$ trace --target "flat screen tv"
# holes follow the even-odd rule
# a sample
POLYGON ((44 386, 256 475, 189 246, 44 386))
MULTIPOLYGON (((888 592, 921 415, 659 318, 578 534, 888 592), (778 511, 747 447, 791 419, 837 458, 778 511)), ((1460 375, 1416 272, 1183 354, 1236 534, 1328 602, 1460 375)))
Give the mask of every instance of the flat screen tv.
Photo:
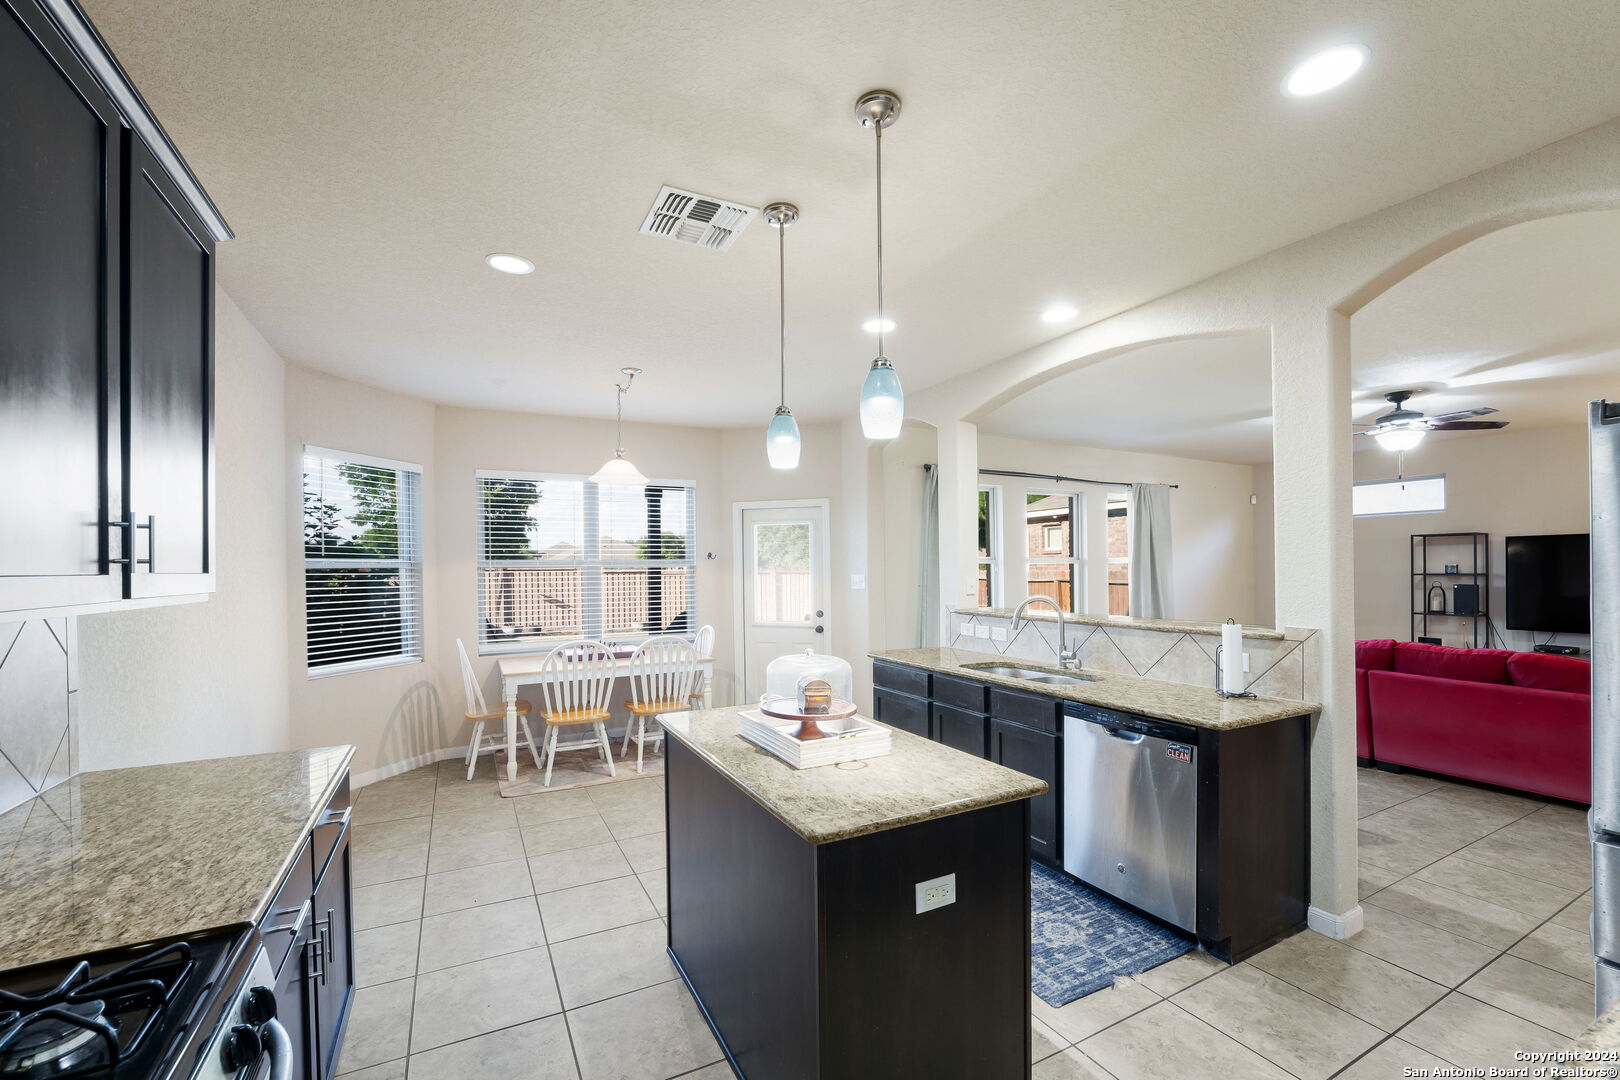
POLYGON ((1589 586, 1589 533, 1573 533, 1533 536, 1510 536, 1506 538, 1506 624, 1508 628, 1535 632, 1588 634, 1590 629, 1589 586))

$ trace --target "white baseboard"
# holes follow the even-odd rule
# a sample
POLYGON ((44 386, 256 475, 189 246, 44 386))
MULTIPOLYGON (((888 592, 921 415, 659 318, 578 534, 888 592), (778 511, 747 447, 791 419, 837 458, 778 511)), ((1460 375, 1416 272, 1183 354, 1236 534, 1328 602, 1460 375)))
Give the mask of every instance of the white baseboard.
POLYGON ((1364 923, 1364 914, 1362 908, 1358 905, 1343 913, 1334 913, 1312 906, 1308 909, 1308 924, 1309 928, 1328 937, 1340 940, 1347 939, 1362 931, 1364 923))
POLYGON ((351 775, 351 787, 358 788, 380 781, 389 777, 444 760, 465 755, 465 747, 449 747, 420 754, 408 759, 365 772, 355 773, 351 775))

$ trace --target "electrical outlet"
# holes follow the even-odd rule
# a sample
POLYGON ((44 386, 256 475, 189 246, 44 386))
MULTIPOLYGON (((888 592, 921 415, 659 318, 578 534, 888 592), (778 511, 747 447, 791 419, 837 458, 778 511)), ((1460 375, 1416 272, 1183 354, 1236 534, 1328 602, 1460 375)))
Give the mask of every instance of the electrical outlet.
POLYGON ((918 914, 955 903, 956 899, 956 882, 954 873, 917 883, 915 887, 916 893, 916 913, 918 914))
POLYGON ((974 624, 973 630, 976 637, 983 638, 988 638, 990 630, 989 626, 985 624, 974 624))
POLYGON ((997 641, 1006 641, 1008 634, 1007 627, 998 625, 991 627, 990 633, 991 639, 997 641))

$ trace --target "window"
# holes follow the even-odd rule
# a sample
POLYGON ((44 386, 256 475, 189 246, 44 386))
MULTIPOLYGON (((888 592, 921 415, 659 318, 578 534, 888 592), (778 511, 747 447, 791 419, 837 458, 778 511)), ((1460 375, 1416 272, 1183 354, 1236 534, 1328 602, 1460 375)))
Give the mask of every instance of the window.
POLYGON ((607 641, 632 640, 663 632, 687 632, 695 629, 695 488, 673 482, 653 482, 643 486, 598 485, 581 477, 478 472, 479 549, 478 566, 479 643, 481 652, 526 651, 561 640, 582 637, 607 641))
POLYGON ((1044 595, 1053 600, 1065 611, 1079 611, 1083 585, 1081 551, 1083 544, 1078 524, 1082 519, 1082 496, 1070 493, 1028 492, 1026 496, 1027 554, 1029 558, 1027 580, 1029 596, 1044 595))
POLYGON ((1000 599, 1000 489, 995 487, 981 487, 978 491, 977 514, 977 604, 981 607, 990 607, 1000 599))
POLYGON ((1106 506, 1107 521, 1108 583, 1108 612, 1112 615, 1129 615, 1129 538, 1128 497, 1121 493, 1108 495, 1106 506))
POLYGON ((1445 512, 1446 506, 1444 474, 1356 482, 1353 488, 1353 515, 1357 517, 1432 513, 1445 512))
POLYGON ((302 460, 307 672, 311 677, 400 663, 422 660, 422 577, 419 509, 421 466, 305 446, 302 460))

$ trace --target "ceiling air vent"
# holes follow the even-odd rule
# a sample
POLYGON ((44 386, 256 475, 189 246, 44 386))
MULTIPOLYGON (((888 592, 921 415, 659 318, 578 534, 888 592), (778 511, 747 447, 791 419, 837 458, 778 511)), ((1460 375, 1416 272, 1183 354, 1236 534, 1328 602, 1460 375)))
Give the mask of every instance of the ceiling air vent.
POLYGON ((644 234, 663 237, 679 242, 718 251, 726 251, 736 238, 759 213, 759 209, 666 186, 660 191, 640 230, 644 234))

